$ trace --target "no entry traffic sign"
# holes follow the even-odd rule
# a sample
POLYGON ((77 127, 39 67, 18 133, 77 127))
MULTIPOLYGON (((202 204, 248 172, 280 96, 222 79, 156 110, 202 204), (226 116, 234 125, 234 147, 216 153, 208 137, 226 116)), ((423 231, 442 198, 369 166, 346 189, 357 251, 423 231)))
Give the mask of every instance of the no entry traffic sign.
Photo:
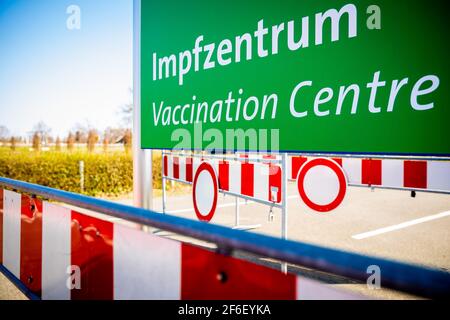
POLYGON ((197 216, 199 220, 207 222, 211 220, 215 212, 217 204, 218 194, 218 187, 217 176, 213 167, 210 163, 206 162, 202 162, 197 169, 193 183, 193 199, 194 209, 197 216))
POLYGON ((297 186, 299 194, 301 198, 307 206, 316 211, 323 212, 328 212, 338 207, 342 202, 345 196, 347 188, 347 182, 345 174, 339 164, 333 160, 324 158, 317 158, 309 161, 304 164, 299 171, 297 178, 297 186))

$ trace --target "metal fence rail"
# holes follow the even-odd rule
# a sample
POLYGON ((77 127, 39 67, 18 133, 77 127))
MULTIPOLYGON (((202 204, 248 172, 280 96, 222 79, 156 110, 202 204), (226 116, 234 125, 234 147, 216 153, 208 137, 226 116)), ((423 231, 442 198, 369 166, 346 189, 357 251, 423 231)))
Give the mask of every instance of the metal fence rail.
POLYGON ((368 276, 367 271, 368 266, 375 265, 379 266, 381 270, 381 286, 390 288, 430 298, 450 298, 450 273, 430 268, 342 251, 305 243, 284 240, 268 236, 236 230, 225 227, 168 215, 164 215, 156 212, 103 200, 33 184, 0 177, 0 186, 24 192, 52 200, 61 202, 130 221, 202 240, 216 244, 221 251, 230 253, 234 250, 240 250, 305 267, 327 272, 365 282, 368 276))

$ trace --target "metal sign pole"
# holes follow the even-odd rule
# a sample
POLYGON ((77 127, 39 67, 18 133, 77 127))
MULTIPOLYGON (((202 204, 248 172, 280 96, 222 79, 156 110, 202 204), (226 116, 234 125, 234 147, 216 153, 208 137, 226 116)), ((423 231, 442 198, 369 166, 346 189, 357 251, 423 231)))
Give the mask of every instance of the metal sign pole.
POLYGON ((145 150, 141 149, 141 129, 140 96, 141 92, 140 87, 140 49, 141 5, 141 0, 133 0, 133 144, 133 202, 135 206, 147 209, 153 208, 152 169, 152 154, 151 150, 145 150))
MULTIPOLYGON (((288 207, 287 203, 288 195, 287 197, 288 189, 287 191, 288 185, 288 176, 287 172, 288 164, 288 153, 282 153, 282 161, 281 165, 282 173, 282 179, 281 183, 282 187, 281 193, 282 201, 282 239, 287 239, 288 235, 288 207)), ((287 263, 283 262, 281 266, 282 272, 287 273, 287 263)))
POLYGON ((164 152, 162 152, 162 166, 161 164, 162 172, 162 209, 162 213, 166 214, 166 180, 164 176, 164 152))
POLYGON ((238 197, 235 197, 235 227, 238 227, 239 225, 240 216, 239 199, 238 197))

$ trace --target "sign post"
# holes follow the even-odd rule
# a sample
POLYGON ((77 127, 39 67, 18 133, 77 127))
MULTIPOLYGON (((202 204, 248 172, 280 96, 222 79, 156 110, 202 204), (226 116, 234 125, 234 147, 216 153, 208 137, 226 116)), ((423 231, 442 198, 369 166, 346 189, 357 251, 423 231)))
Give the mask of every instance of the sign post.
POLYGON ((133 204, 135 206, 147 209, 152 209, 153 205, 152 170, 152 151, 143 149, 141 147, 141 63, 140 47, 141 35, 141 0, 134 0, 133 5, 133 133, 132 137, 133 157, 133 204))
MULTIPOLYGON (((281 169, 282 171, 282 183, 281 181, 282 189, 281 193, 282 199, 282 239, 288 239, 288 202, 287 204, 288 197, 287 192, 288 194, 288 176, 287 172, 288 164, 288 154, 283 152, 282 157, 281 169)), ((287 273, 287 264, 282 262, 282 272, 287 273)))

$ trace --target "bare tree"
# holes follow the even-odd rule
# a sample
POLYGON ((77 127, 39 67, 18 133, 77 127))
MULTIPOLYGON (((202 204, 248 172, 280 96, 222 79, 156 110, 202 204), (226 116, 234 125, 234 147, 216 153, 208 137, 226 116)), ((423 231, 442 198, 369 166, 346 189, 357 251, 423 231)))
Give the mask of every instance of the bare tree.
POLYGON ((40 144, 43 143, 44 145, 47 144, 51 132, 51 128, 46 125, 43 121, 40 121, 34 126, 32 132, 31 131, 33 138, 32 138, 34 141, 34 136, 37 135, 38 135, 40 140, 40 144))
POLYGON ((71 133, 73 132, 70 132, 67 138, 67 142, 66 140, 67 146, 67 150, 69 151, 73 151, 75 142, 75 138, 73 134, 71 133))
POLYGON ((59 135, 56 139, 55 146, 55 150, 57 151, 61 151, 61 141, 59 137, 59 135))
POLYGON ((16 145, 17 141, 15 137, 13 136, 11 136, 10 141, 10 146, 11 150, 14 150, 12 151, 16 150, 16 145))
POLYGON ((75 142, 78 143, 87 143, 89 131, 95 129, 93 125, 87 120, 85 120, 84 123, 77 123, 73 128, 71 131, 75 132, 75 142))
POLYGON ((107 138, 105 137, 104 136, 103 143, 103 150, 106 154, 108 152, 109 144, 109 142, 107 138))
POLYGON ((103 151, 106 153, 108 150, 110 138, 108 133, 105 129, 105 132, 103 136, 103 151))
POLYGON ((37 132, 36 131, 33 135, 32 140, 32 146, 35 151, 39 152, 41 149, 41 137, 39 133, 37 132))
POLYGON ((99 136, 96 130, 94 129, 92 129, 88 131, 87 146, 89 152, 93 152, 95 148, 95 145, 98 141, 99 140, 99 136))
POLYGON ((125 132, 123 139, 124 147, 126 152, 129 152, 131 150, 132 144, 132 134, 130 129, 127 129, 125 132))
POLYGON ((83 143, 87 141, 87 139, 85 133, 81 131, 77 130, 75 133, 74 139, 76 143, 83 143))

